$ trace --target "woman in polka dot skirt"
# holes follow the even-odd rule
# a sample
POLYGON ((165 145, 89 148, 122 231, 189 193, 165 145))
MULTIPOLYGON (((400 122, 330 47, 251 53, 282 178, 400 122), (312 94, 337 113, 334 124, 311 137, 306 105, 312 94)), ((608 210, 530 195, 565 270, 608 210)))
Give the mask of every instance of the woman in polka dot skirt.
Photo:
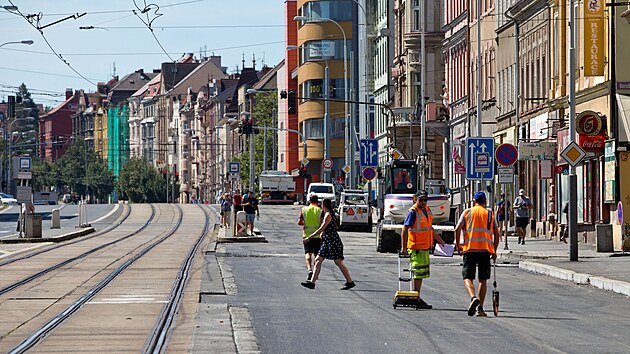
POLYGON ((340 290, 347 290, 355 287, 355 283, 353 282, 348 269, 344 262, 343 249, 343 244, 337 231, 338 224, 336 216, 330 199, 324 199, 322 203, 324 214, 323 222, 317 230, 311 236, 304 238, 304 242, 308 242, 311 238, 315 237, 323 232, 322 241, 318 254, 315 260, 313 275, 310 280, 301 283, 302 286, 312 289, 315 289, 315 283, 318 278, 324 259, 332 259, 341 271, 347 281, 340 290))

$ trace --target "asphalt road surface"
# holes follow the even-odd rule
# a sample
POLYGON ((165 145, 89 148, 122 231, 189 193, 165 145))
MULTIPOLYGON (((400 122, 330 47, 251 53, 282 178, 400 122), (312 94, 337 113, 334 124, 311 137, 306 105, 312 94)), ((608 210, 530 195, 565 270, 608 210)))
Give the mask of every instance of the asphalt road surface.
POLYGON ((630 337, 627 330, 630 320, 629 298, 618 294, 529 273, 518 269, 515 264, 505 264, 498 267, 497 279, 501 296, 500 317, 493 317, 491 310, 491 282, 485 308, 489 316, 485 318, 467 316, 466 309, 469 301, 461 277, 461 257, 431 259, 431 277, 424 282, 421 295, 434 309, 417 311, 410 308, 393 308, 393 296, 398 287, 396 255, 376 253, 374 233, 340 232, 345 248, 346 262, 357 286, 349 291, 340 291, 345 279, 332 261, 326 260, 314 291, 299 285, 307 276, 304 260, 300 229, 296 222, 299 211, 297 206, 263 206, 261 210, 261 218, 256 225, 269 242, 220 244, 216 255, 223 266, 223 277, 234 277, 235 286, 234 295, 203 296, 201 302, 248 309, 258 349, 266 353, 387 353, 419 352, 518 353, 524 352, 575 353, 630 353, 630 337))

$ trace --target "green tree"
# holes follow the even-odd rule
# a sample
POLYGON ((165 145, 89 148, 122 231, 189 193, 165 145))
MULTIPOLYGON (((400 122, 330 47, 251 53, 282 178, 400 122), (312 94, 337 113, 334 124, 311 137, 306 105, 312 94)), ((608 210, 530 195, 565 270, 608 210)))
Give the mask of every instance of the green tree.
POLYGON ((34 192, 41 191, 48 191, 52 187, 58 187, 59 185, 58 181, 53 170, 53 166, 45 162, 42 162, 38 160, 32 160, 32 179, 31 184, 34 192))
POLYGON ((17 154, 27 153, 33 156, 38 156, 37 151, 38 143, 37 145, 39 112, 37 105, 31 98, 31 94, 23 82, 18 89, 16 96, 15 117, 16 119, 9 128, 13 136, 12 135, 14 149, 12 150, 17 154))
POLYGON ((57 161, 53 167, 53 172, 59 179, 63 187, 71 192, 86 195, 88 193, 99 199, 103 199, 113 191, 115 183, 115 178, 105 162, 101 157, 92 150, 88 150, 84 142, 79 141, 74 143, 69 147, 64 155, 57 161))
MULTIPOLYGON (((254 125, 261 127, 275 127, 273 124, 273 112, 275 108, 277 113, 277 90, 269 90, 271 91, 257 92, 253 98, 253 116, 254 125)), ((264 129, 259 129, 259 134, 252 135, 254 140, 254 175, 259 176, 263 170, 267 170, 271 169, 273 146, 273 135, 278 133, 274 130, 268 130, 266 142, 267 144, 267 166, 263 169, 264 159, 264 146, 265 142, 264 135, 264 129)), ((245 139, 247 141, 244 152, 237 160, 241 163, 241 178, 245 186, 249 186, 249 162, 250 158, 249 149, 249 139, 245 139)), ((255 184, 255 190, 259 187, 255 184)))
POLYGON ((145 203, 166 202, 166 190, 167 186, 166 181, 158 170, 148 163, 143 159, 135 158, 131 158, 121 170, 117 185, 117 189, 120 194, 119 198, 128 200, 135 203, 145 203))

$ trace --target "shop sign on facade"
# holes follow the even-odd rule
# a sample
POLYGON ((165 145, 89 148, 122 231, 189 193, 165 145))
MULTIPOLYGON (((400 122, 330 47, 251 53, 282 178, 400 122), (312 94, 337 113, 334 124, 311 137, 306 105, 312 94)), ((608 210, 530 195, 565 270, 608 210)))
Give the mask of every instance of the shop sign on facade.
POLYGON ((595 153, 595 155, 601 155, 604 151, 604 144, 607 137, 606 131, 605 122, 599 114, 593 111, 588 110, 580 113, 577 117, 576 131, 578 134, 578 142, 580 147, 585 151, 595 153))
POLYGON ((540 142, 519 142, 518 147, 518 160, 555 160, 557 151, 557 142, 552 142, 542 141, 540 142))
POLYGON ((549 113, 545 111, 545 113, 533 118, 529 121, 530 135, 529 134, 530 139, 535 140, 540 140, 547 139, 549 135, 549 129, 548 125, 549 113))
POLYGON ((615 190, 615 170, 616 166, 615 153, 615 140, 605 142, 604 163, 604 203, 615 203, 616 199, 615 190))

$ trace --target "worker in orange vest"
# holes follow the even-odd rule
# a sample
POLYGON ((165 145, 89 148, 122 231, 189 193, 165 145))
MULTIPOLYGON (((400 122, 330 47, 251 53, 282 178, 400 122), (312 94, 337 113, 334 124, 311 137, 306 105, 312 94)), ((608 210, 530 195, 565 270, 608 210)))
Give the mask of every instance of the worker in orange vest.
POLYGON ((423 279, 429 278, 430 274, 429 252, 435 240, 442 246, 445 244, 443 240, 435 231, 432 226, 432 215, 430 209, 427 207, 428 195, 426 191, 420 190, 415 195, 415 203, 409 210, 405 220, 401 235, 401 253, 410 255, 410 261, 413 274, 413 290, 418 292, 419 300, 418 308, 423 309, 431 309, 433 306, 425 302, 420 296, 420 291, 423 279))
POLYGON ((500 239, 500 235, 496 221, 491 209, 486 208, 486 194, 480 190, 474 196, 475 205, 471 208, 464 211, 460 218, 455 231, 456 241, 456 246, 459 252, 463 251, 463 267, 462 274, 466 290, 470 298, 470 303, 468 309, 468 316, 473 316, 476 312, 478 316, 486 316, 483 306, 487 288, 486 284, 491 274, 491 259, 496 261, 496 250, 499 244, 500 239), (479 272, 478 281, 478 294, 475 296, 475 288, 473 283, 477 267, 479 272), (460 242, 460 232, 463 231, 464 237, 463 248, 460 242))

